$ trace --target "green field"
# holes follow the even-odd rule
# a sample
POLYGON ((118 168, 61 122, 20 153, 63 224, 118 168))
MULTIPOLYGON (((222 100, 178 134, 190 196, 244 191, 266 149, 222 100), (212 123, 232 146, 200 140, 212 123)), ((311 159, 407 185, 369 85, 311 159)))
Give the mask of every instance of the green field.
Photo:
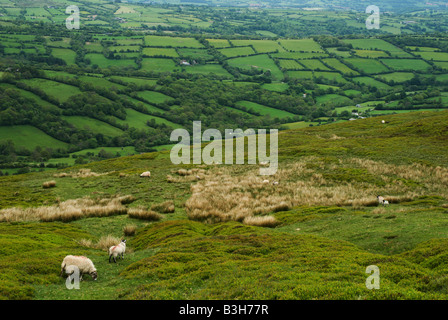
POLYGON ((241 46, 252 46, 258 54, 259 53, 283 52, 286 50, 283 47, 278 44, 278 42, 270 40, 233 40, 229 41, 236 47, 241 46))
POLYGON ((263 116, 264 115, 268 115, 274 118, 276 117, 281 118, 293 117, 295 115, 286 111, 276 109, 258 104, 253 102, 247 101, 239 101, 236 105, 242 107, 240 106, 247 108, 248 112, 252 110, 258 113, 263 116))
POLYGON ((89 59, 92 66, 96 65, 100 68, 118 67, 129 68, 137 68, 137 65, 133 60, 129 59, 108 59, 102 54, 93 53, 89 53, 85 55, 86 59, 89 59))
POLYGON ((102 121, 82 116, 62 116, 63 119, 74 126, 80 129, 90 131, 97 134, 102 134, 106 136, 114 137, 122 135, 124 133, 122 130, 102 121))
POLYGON ((66 65, 71 65, 75 64, 75 60, 76 54, 73 50, 61 48, 53 48, 52 51, 52 55, 57 58, 59 58, 63 60, 68 64, 66 65))
POLYGON ((154 120, 156 124, 165 124, 173 128, 180 128, 181 126, 163 118, 153 116, 144 114, 135 110, 129 108, 125 110, 127 115, 125 120, 117 119, 118 124, 127 124, 131 127, 139 129, 148 129, 147 121, 154 120))
POLYGON ((377 60, 358 58, 348 58, 343 60, 345 61, 343 62, 353 65, 353 67, 359 70, 368 74, 375 74, 380 73, 387 72, 389 69, 378 61, 377 60))
POLYGON ((345 106, 353 102, 348 98, 347 97, 336 94, 328 94, 326 95, 320 96, 316 98, 316 103, 322 105, 326 105, 330 104, 334 106, 345 106))
POLYGON ((311 60, 300 60, 300 62, 304 67, 305 65, 305 69, 314 70, 312 71, 316 70, 329 71, 330 69, 324 65, 321 61, 317 60, 309 59, 311 60))
POLYGON ((353 78, 353 80, 355 83, 359 83, 364 84, 368 86, 377 87, 375 88, 387 90, 391 88, 391 87, 383 82, 381 82, 369 77, 355 77, 357 78, 353 78))
POLYGON ((426 60, 431 61, 448 61, 448 53, 444 52, 415 52, 416 55, 421 57, 426 60))
POLYGON ((158 104, 174 100, 173 98, 163 94, 159 92, 151 91, 141 91, 143 92, 138 92, 137 95, 142 98, 149 103, 158 104))
POLYGON ((405 72, 395 72, 388 74, 384 74, 377 76, 378 78, 383 79, 388 82, 393 81, 397 83, 405 82, 406 81, 411 80, 414 76, 414 74, 413 73, 405 72))
POLYGON ((286 70, 300 70, 304 69, 304 66, 303 66, 296 61, 294 60, 279 59, 281 60, 278 60, 279 67, 286 70))
POLYGON ((175 69, 176 65, 172 59, 154 58, 143 58, 142 61, 142 65, 141 70, 145 71, 162 72, 171 72, 175 69))
POLYGON ((179 57, 179 56, 175 49, 171 48, 154 48, 151 47, 147 48, 143 48, 142 54, 145 56, 152 57, 158 56, 161 57, 173 57, 171 58, 179 57))
POLYGON ((287 90, 289 87, 290 86, 286 83, 282 82, 274 82, 272 83, 267 83, 262 85, 262 89, 263 88, 267 90, 279 92, 283 92, 287 90))
POLYGON ((370 38, 368 39, 355 39, 343 40, 345 43, 352 44, 354 48, 364 50, 373 50, 386 51, 390 52, 391 56, 405 58, 413 56, 408 53, 388 42, 384 40, 380 39, 374 39, 370 38))
POLYGON ((79 88, 69 85, 58 82, 45 79, 37 78, 26 80, 20 81, 32 87, 38 88, 42 90, 47 94, 62 103, 66 101, 74 95, 80 94, 81 92, 79 88))
POLYGON ((219 48, 223 48, 230 47, 231 45, 227 39, 207 39, 207 40, 212 47, 219 48))
POLYGON ((157 47, 165 47, 184 48, 182 47, 189 48, 203 48, 203 46, 200 42, 193 38, 185 37, 168 37, 148 35, 144 37, 144 41, 146 46, 157 47))
POLYGON ((301 79, 313 79, 313 72, 311 71, 288 71, 287 73, 288 77, 292 78, 301 79))
POLYGON ((16 125, 14 126, 0 126, 0 141, 4 141, 11 140, 15 146, 19 147, 23 147, 29 150, 33 150, 37 147, 42 146, 55 149, 60 148, 66 149, 69 145, 48 135, 44 132, 37 128, 33 126, 27 125, 16 125))
POLYGON ((220 64, 214 64, 210 63, 210 64, 199 65, 189 66, 185 67, 185 71, 188 73, 197 74, 210 74, 210 73, 215 75, 227 77, 231 77, 233 76, 226 71, 220 64))
POLYGON ((333 68, 337 71, 341 72, 346 75, 353 75, 351 76, 359 75, 359 73, 351 69, 347 66, 339 61, 338 59, 334 58, 331 58, 327 59, 323 59, 322 61, 327 65, 332 68, 333 68))
POLYGON ((258 69, 265 71, 270 70, 271 74, 273 75, 275 79, 279 80, 283 79, 283 74, 277 66, 272 59, 270 59, 268 55, 264 54, 260 55, 246 57, 234 58, 228 60, 229 65, 243 69, 249 70, 253 68, 258 69))
POLYGON ((360 57, 363 58, 376 58, 385 57, 389 57, 389 55, 383 51, 371 50, 353 50, 355 51, 355 55, 360 57))
POLYGON ((248 47, 236 47, 220 49, 218 51, 225 56, 229 58, 241 56, 245 56, 255 54, 254 50, 250 47, 246 46, 248 47))
POLYGON ((416 59, 382 59, 381 62, 391 69, 399 71, 407 70, 418 71, 425 71, 429 68, 432 68, 429 64, 422 60, 416 59))
POLYGON ((289 51, 310 52, 323 52, 323 51, 319 44, 317 43, 312 39, 283 39, 279 41, 281 42, 280 43, 285 49, 289 51))

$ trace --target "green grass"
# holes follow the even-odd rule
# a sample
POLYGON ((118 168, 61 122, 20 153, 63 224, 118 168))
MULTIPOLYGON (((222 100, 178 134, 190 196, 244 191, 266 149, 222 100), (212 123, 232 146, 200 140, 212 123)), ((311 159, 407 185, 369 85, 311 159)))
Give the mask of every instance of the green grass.
POLYGON ((185 67, 185 71, 188 73, 197 74, 209 74, 211 73, 215 75, 227 77, 231 77, 233 76, 219 64, 213 64, 209 63, 211 64, 197 65, 189 66, 185 67))
POLYGON ((348 58, 343 61, 352 65, 357 69, 368 74, 375 74, 385 72, 387 72, 389 69, 378 61, 377 60, 358 58, 348 58))
POLYGON ((125 120, 118 119, 117 122, 121 124, 127 124, 131 127, 139 129, 147 129, 149 128, 146 123, 154 118, 155 124, 165 124, 173 128, 178 128, 182 126, 174 123, 163 118, 144 114, 135 110, 127 108, 126 111, 127 116, 125 120))
POLYGON ((76 52, 70 49, 58 48, 53 48, 52 51, 52 55, 57 58, 59 58, 65 61, 67 65, 74 65, 75 63, 76 52))
POLYGON ((426 60, 431 61, 448 61, 448 53, 444 52, 414 52, 414 54, 421 57, 426 60))
POLYGON ((305 79, 313 79, 313 72, 311 71, 288 71, 287 74, 290 78, 305 79))
POLYGON ((97 134, 104 134, 102 135, 113 137, 122 135, 124 133, 122 130, 102 121, 82 116, 62 116, 62 118, 71 124, 79 129, 90 131, 97 134))
POLYGON ((353 78, 353 80, 355 83, 359 83, 374 87, 378 88, 379 89, 383 89, 387 90, 391 88, 390 86, 382 82, 381 82, 369 77, 355 77, 357 78, 353 78))
POLYGON ((269 115, 273 118, 277 117, 280 118, 292 117, 296 115, 293 114, 282 110, 276 109, 258 104, 253 102, 247 101, 241 101, 237 103, 237 106, 241 106, 246 107, 248 111, 252 110, 261 114, 262 115, 269 115))
POLYGON ((246 56, 250 55, 255 54, 254 49, 253 51, 252 47, 247 46, 245 47, 236 47, 219 49, 218 51, 225 56, 229 58, 237 57, 242 56, 246 56))
POLYGON ((303 70, 304 68, 304 66, 303 66, 296 61, 294 60, 293 60, 282 59, 278 60, 279 67, 286 70, 303 70))
POLYGON ((383 63, 390 68, 394 70, 401 71, 424 71, 431 67, 429 64, 422 60, 416 59, 381 59, 382 63, 383 63))
POLYGON ((203 48, 203 46, 200 42, 193 38, 183 37, 156 36, 150 35, 144 37, 144 41, 146 46, 159 47, 171 47, 180 48, 184 47, 189 48, 203 48))
POLYGON ((258 54, 259 53, 284 52, 285 50, 283 47, 278 44, 278 42, 270 40, 231 40, 230 42, 235 46, 252 46, 258 54))
POLYGON ((142 65, 141 70, 144 71, 165 72, 171 72, 175 69, 176 65, 172 59, 156 58, 143 58, 142 61, 142 65))
MULTIPOLYGON (((332 205, 324 206, 300 205, 274 214, 280 225, 275 228, 250 227, 239 222, 208 224, 187 220, 184 205, 191 193, 192 181, 186 179, 173 183, 167 182, 167 175, 173 175, 181 167, 171 164, 169 151, 106 160, 57 171, 72 172, 84 167, 106 175, 88 178, 54 178, 51 171, 17 176, 0 177, 0 207, 43 205, 85 196, 105 196, 115 194, 133 194, 137 200, 128 206, 142 205, 146 207, 171 199, 175 201, 176 213, 165 214, 160 222, 137 221, 124 215, 101 218, 82 219, 69 223, 0 223, 0 297, 12 299, 218 299, 258 299, 262 300, 287 299, 378 299, 382 300, 409 299, 447 299, 446 279, 447 221, 447 197, 429 193, 406 202, 394 203, 384 209, 371 206, 357 208, 332 205), (81 290, 66 290, 64 279, 59 277, 60 263, 66 254, 85 255, 92 259, 100 274, 97 282, 88 278, 81 283, 81 290), (84 247, 77 242, 82 239, 96 240, 105 235, 122 236, 122 227, 130 223, 138 225, 136 236, 128 237, 128 254, 116 264, 109 264, 105 251, 84 247), (368 265, 378 265, 381 273, 381 290, 366 290, 366 269, 368 265), (57 179, 57 187, 48 190, 41 187, 43 181, 57 179), (139 172, 151 170, 151 180, 139 178, 139 172), (118 173, 127 173, 127 177, 119 177, 118 173)), ((279 153, 280 167, 300 161, 305 156, 311 157, 296 169, 305 180, 324 177, 326 186, 350 184, 361 193, 374 185, 381 191, 386 183, 394 184, 397 195, 431 187, 431 183, 440 182, 430 176, 413 175, 409 168, 425 168, 430 171, 444 170, 448 165, 447 131, 448 111, 438 112, 425 111, 371 118, 281 132, 279 136, 279 153), (361 168, 357 159, 380 162, 384 166, 391 166, 386 181, 376 173, 361 168)), ((250 170, 251 166, 239 166, 238 174, 250 170)), ((202 166, 206 170, 215 170, 210 166, 202 166)), ((446 195, 443 187, 439 192, 446 195)), ((288 176, 281 179, 296 179, 288 176)))
POLYGON ((324 65, 321 61, 317 60, 312 60, 312 59, 310 60, 302 60, 300 61, 302 65, 304 65, 306 69, 313 70, 313 71, 315 70, 330 71, 330 69, 324 65))
POLYGON ((121 67, 125 68, 129 67, 134 69, 137 68, 137 65, 133 60, 129 59, 107 59, 103 54, 89 53, 85 55, 85 58, 90 60, 90 64, 93 65, 91 66, 96 65, 101 68, 117 67, 121 67))
POLYGON ((227 39, 207 39, 207 40, 212 47, 217 48, 223 48, 230 47, 231 45, 227 39))
POLYGON ((328 59, 324 59, 322 60, 325 64, 334 69, 337 71, 341 72, 346 75, 349 75, 354 76, 359 75, 359 73, 351 69, 347 66, 339 61, 338 59, 334 58, 330 58, 328 59))
POLYGON ((252 68, 264 70, 265 71, 270 70, 271 73, 276 80, 283 80, 283 74, 277 66, 272 59, 271 60, 267 54, 263 54, 261 55, 252 56, 246 57, 234 58, 228 60, 229 65, 243 69, 247 70, 252 68))
POLYGON ((76 87, 62 83, 50 80, 38 78, 34 78, 20 81, 32 87, 38 88, 42 90, 47 94, 62 103, 66 101, 71 97, 75 95, 80 94, 81 92, 78 87, 76 87))
POLYGON ((383 51, 371 50, 353 50, 355 51, 355 55, 362 58, 374 58, 389 57, 389 55, 383 51))
POLYGON ((314 77, 318 78, 320 77, 330 80, 338 82, 336 83, 340 83, 344 84, 348 82, 349 81, 345 80, 341 74, 336 72, 323 72, 315 71, 314 73, 314 77))
POLYGON ((138 78, 134 77, 115 76, 111 76, 110 78, 120 80, 126 83, 133 83, 137 85, 149 85, 151 86, 156 85, 157 81, 157 79, 138 78))
POLYGON ((175 49, 171 48, 154 48, 148 47, 150 48, 143 48, 142 54, 145 56, 152 57, 156 56, 165 57, 173 57, 171 58, 179 57, 179 56, 175 49))
POLYGON ((325 94, 327 95, 320 96, 316 98, 317 105, 318 104, 323 104, 325 105, 330 104, 334 106, 343 106, 352 103, 351 99, 347 98, 347 97, 336 94, 325 94))
POLYGON ((316 52, 323 52, 323 51, 319 44, 317 43, 312 39, 303 39, 291 40, 283 39, 279 41, 281 42, 280 43, 285 49, 289 51, 316 52))
POLYGON ((141 91, 143 92, 138 92, 137 95, 142 98, 149 103, 156 104, 157 104, 170 101, 174 99, 173 98, 158 92, 152 91, 141 91))
POLYGON ((398 57, 406 58, 410 58, 413 56, 408 53, 388 42, 384 40, 380 39, 374 39, 371 38, 367 39, 356 39, 342 40, 348 44, 352 44, 355 49, 370 50, 390 51, 391 56, 398 57))
POLYGON ((272 53, 271 56, 275 58, 284 59, 304 59, 323 58, 327 57, 329 56, 325 53, 317 52, 318 53, 308 52, 281 52, 277 53, 272 53))
POLYGON ((34 150, 38 146, 43 146, 53 148, 63 148, 63 149, 67 148, 68 144, 52 137, 47 134, 39 129, 33 126, 27 125, 17 125, 15 126, 4 126, 0 127, 0 141, 12 140, 16 147, 23 147, 29 150, 34 150))
POLYGON ((290 86, 286 83, 280 82, 275 82, 271 83, 267 83, 262 85, 262 88, 267 90, 279 92, 283 92, 287 90, 289 87, 290 86))
POLYGON ((391 81, 393 81, 399 83, 404 82, 410 80, 414 77, 414 74, 409 72, 392 72, 394 73, 378 75, 377 77, 380 79, 383 79, 388 82, 391 81))

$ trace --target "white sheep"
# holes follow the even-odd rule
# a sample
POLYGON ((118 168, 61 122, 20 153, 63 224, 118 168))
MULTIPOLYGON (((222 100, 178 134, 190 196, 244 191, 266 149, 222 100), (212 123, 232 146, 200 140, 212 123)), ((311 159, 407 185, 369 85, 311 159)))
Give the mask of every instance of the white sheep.
POLYGON ((273 184, 274 185, 278 185, 280 183, 278 181, 274 181, 273 184))
POLYGON ((67 255, 64 259, 61 265, 61 278, 63 275, 64 271, 71 276, 74 272, 76 266, 79 270, 80 274, 80 280, 82 280, 82 274, 90 274, 93 280, 97 280, 98 275, 95 267, 92 261, 88 258, 84 256, 79 256, 67 255))
POLYGON ((389 202, 386 200, 383 201, 383 206, 389 205, 389 202))
POLYGON ((263 180, 262 184, 263 183, 264 184, 268 184, 269 182, 269 180, 263 180))
POLYGON ((126 248, 126 241, 124 238, 119 244, 115 246, 111 246, 109 249, 109 262, 111 262, 111 258, 112 256, 114 261, 116 264, 116 257, 118 256, 124 259, 124 255, 126 248))
POLYGON ((385 200, 384 197, 383 197, 379 195, 377 197, 379 204, 383 204, 384 200, 385 200))
POLYGON ((144 173, 140 174, 140 177, 148 177, 148 179, 151 175, 150 171, 145 171, 147 172, 142 172, 144 173))

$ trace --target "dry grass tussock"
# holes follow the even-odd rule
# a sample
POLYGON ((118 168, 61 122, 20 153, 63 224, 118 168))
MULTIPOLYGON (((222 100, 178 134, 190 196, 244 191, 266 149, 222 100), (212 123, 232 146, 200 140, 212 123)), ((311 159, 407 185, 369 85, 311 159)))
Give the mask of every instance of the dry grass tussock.
POLYGON ((162 215, 154 211, 145 209, 146 208, 140 207, 136 207, 138 208, 130 208, 128 211, 128 216, 132 218, 140 219, 144 220, 155 221, 162 219, 162 215))
MULTIPOLYGON (((121 242, 122 238, 117 237, 110 235, 105 235, 107 236, 103 236, 96 242, 91 241, 93 240, 87 239, 82 239, 78 241, 79 245, 90 248, 103 250, 108 252, 109 248, 112 246, 118 245, 121 242)), ((131 253, 132 251, 131 249, 127 247, 125 252, 131 253)))
POLYGON ((172 213, 176 210, 175 209, 174 201, 170 200, 157 204, 153 204, 151 207, 151 210, 161 213, 172 213))
POLYGON ((377 195, 383 195, 391 204, 411 200, 421 195, 436 194, 447 197, 448 193, 446 187, 448 175, 448 169, 439 167, 432 168, 421 165, 396 166, 368 160, 358 159, 351 159, 341 160, 337 163, 326 163, 315 157, 304 157, 300 161, 281 164, 276 174, 272 176, 258 176, 258 167, 250 168, 243 172, 238 171, 238 166, 228 166, 211 169, 205 174, 204 179, 191 186, 192 195, 187 201, 185 205, 189 219, 212 223, 231 220, 243 222, 247 218, 256 215, 266 215, 273 212, 287 210, 298 205, 319 206, 351 206, 357 209, 368 206, 378 206, 377 195), (332 173, 338 168, 349 169, 346 180, 338 180, 325 173, 332 173), (366 170, 376 179, 373 183, 369 181, 363 181, 364 174, 351 174, 352 169, 366 170), (409 179, 415 184, 411 185, 402 182, 409 179), (270 183, 262 183, 266 178, 270 183), (279 185, 274 185, 273 181, 278 181, 279 185))
POLYGON ((47 181, 42 184, 42 186, 44 189, 51 188, 55 187, 56 185, 56 181, 52 180, 53 181, 47 181))
POLYGON ((45 222, 58 221, 62 221, 66 222, 88 217, 101 217, 122 214, 126 214, 128 210, 124 205, 134 199, 132 196, 115 196, 117 197, 95 199, 86 197, 84 198, 67 200, 51 206, 44 206, 33 208, 19 208, 17 207, 0 210, 0 222, 29 221, 40 221, 45 222))
POLYGON ((78 172, 64 173, 66 172, 55 174, 52 176, 59 178, 69 177, 76 178, 81 178, 96 177, 109 174, 109 172, 103 173, 97 173, 90 170, 92 169, 79 169, 79 171, 78 172))
POLYGON ((123 227, 123 232, 124 236, 131 236, 135 235, 136 229, 137 231, 137 226, 133 224, 131 225, 127 225, 123 227))

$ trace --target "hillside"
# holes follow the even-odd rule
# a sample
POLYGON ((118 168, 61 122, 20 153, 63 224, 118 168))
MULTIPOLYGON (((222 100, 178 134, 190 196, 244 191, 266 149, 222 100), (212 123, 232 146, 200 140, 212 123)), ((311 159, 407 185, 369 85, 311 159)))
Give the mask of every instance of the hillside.
POLYGON ((281 132, 279 136, 280 169, 270 180, 279 182, 277 186, 263 184, 256 165, 206 165, 176 166, 171 163, 168 151, 121 157, 58 170, 5 177, 1 177, 0 214, 0 258, 1 297, 16 299, 339 299, 447 299, 445 266, 444 261, 447 246, 448 166, 448 111, 399 114, 281 132), (98 268, 99 279, 94 282, 87 276, 80 290, 66 290, 63 279, 58 276, 62 259, 67 254, 88 255, 98 268), (105 247, 123 235, 123 227, 127 227, 128 253, 116 264, 109 264, 105 247), (375 264, 381 269, 381 290, 366 290, 366 268, 375 264), (378 206, 376 197, 380 193, 392 203, 386 207, 378 206), (139 173, 151 170, 151 178, 140 178, 139 173), (52 180, 51 187, 43 188, 43 183, 52 180))

